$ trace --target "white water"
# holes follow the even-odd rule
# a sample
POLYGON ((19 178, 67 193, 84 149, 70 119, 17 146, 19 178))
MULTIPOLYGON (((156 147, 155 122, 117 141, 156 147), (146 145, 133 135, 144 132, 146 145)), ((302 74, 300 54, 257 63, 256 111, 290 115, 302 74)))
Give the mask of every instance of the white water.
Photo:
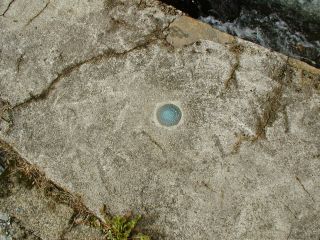
POLYGON ((283 9, 290 10, 290 9, 300 13, 306 18, 313 19, 317 19, 319 23, 320 13, 320 0, 251 0, 251 2, 257 3, 261 5, 267 6, 269 4, 277 4, 278 6, 282 6, 283 9))
POLYGON ((252 10, 250 11, 246 10, 242 10, 240 16, 232 22, 222 22, 210 16, 206 17, 200 17, 201 20, 211 25, 220 30, 250 41, 255 42, 265 47, 270 48, 296 58, 298 58, 308 62, 318 67, 320 66, 320 40, 312 41, 308 41, 306 37, 302 33, 292 30, 289 25, 276 14, 271 14, 267 16, 261 15, 256 11, 252 10))

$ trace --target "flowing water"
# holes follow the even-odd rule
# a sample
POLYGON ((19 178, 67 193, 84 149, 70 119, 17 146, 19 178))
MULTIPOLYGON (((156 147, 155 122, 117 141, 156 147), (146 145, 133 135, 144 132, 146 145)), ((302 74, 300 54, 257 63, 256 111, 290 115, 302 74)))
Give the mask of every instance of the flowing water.
MULTIPOLYGON (((287 9, 275 4, 268 4, 264 5, 258 4, 254 4, 248 0, 191 0, 185 0, 169 1, 164 0, 165 2, 170 3, 193 17, 197 18, 211 25, 220 30, 250 41, 257 43, 263 46, 296 58, 304 61, 319 68, 320 66, 320 19, 319 15, 308 15, 308 12, 303 12, 303 8, 295 8, 287 9)), ((304 5, 311 4, 312 0, 300 0, 304 5)), ((320 5, 316 3, 314 8, 320 5)))

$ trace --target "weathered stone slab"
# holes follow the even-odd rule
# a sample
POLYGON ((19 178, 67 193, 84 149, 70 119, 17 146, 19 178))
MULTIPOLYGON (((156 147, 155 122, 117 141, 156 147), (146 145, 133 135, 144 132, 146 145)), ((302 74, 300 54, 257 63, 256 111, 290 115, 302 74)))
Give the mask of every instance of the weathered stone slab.
POLYGON ((235 38, 228 34, 222 32, 213 28, 209 25, 194 19, 187 16, 182 16, 172 23, 170 26, 171 33, 167 36, 167 40, 170 44, 176 48, 182 47, 190 44, 195 42, 199 40, 210 40, 222 44, 235 42, 235 38))
POLYGON ((27 239, 46 239, 50 240, 59 239, 65 229, 69 226, 69 222, 73 213, 73 209, 61 204, 57 204, 51 200, 46 200, 45 196, 35 189, 29 190, 26 188, 20 187, 13 190, 13 192, 9 197, 0 199, 0 211, 15 219, 11 221, 7 220, 9 224, 8 229, 8 238, 13 235, 15 239, 24 239, 23 236, 27 239), (17 224, 21 226, 19 231, 11 229, 10 221, 12 225, 17 224))
POLYGON ((1 138, 10 144, 26 159, 42 168, 52 180, 74 192, 82 194, 87 205, 96 212, 105 202, 112 213, 124 212, 130 209, 145 214, 146 231, 160 239, 317 239, 320 233, 319 209, 320 195, 319 183, 320 171, 319 151, 320 139, 320 120, 319 69, 302 67, 286 57, 248 42, 222 35, 184 16, 171 23, 178 15, 172 10, 152 1, 132 3, 107 1, 103 3, 95 0, 84 13, 84 7, 68 1, 52 1, 42 13, 28 26, 1 17, 2 41, 0 80, 0 98, 11 106, 12 124, 2 119, 1 138), (158 105, 166 102, 179 104, 183 113, 181 124, 172 128, 160 127, 155 116, 158 105), (25 64, 17 66, 18 52, 24 53, 25 64), (177 25, 184 36, 177 36, 177 25))

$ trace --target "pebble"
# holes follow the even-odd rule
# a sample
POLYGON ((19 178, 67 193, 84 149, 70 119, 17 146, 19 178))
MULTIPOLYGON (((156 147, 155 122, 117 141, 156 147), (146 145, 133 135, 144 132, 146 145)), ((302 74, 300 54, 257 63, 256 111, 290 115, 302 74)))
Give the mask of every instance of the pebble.
POLYGON ((8 215, 4 213, 1 213, 0 211, 0 221, 4 222, 8 222, 10 219, 9 215, 8 215))
POLYGON ((7 230, 8 230, 7 228, 10 224, 10 218, 8 214, 2 213, 0 211, 0 240, 12 240, 12 238, 9 234, 8 236, 7 230))

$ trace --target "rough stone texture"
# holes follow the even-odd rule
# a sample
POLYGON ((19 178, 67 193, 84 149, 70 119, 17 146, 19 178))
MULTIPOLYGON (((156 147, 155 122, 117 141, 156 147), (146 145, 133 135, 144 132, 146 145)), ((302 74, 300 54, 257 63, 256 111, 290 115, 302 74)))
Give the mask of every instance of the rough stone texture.
POLYGON ((155 3, 151 6, 142 2, 138 5, 139 1, 92 1, 88 0, 84 1, 22 1, 14 0, 5 15, 0 17, 1 53, 0 65, 1 73, 0 89, 2 98, 7 100, 12 105, 17 105, 32 96, 41 94, 43 90, 48 87, 53 80, 67 74, 70 68, 74 68, 86 62, 90 63, 98 60, 105 55, 124 52, 155 39, 159 30, 165 28, 174 17, 161 11, 161 7, 155 3))
POLYGON ((173 46, 177 48, 191 44, 199 40, 210 40, 222 44, 231 43, 235 42, 235 37, 228 34, 222 32, 213 28, 209 25, 201 22, 200 21, 196 21, 191 18, 187 16, 183 16, 174 21, 170 26, 171 34, 167 37, 167 41, 173 46))
POLYGON ((27 240, 41 240, 41 238, 40 238, 33 233, 32 230, 28 229, 24 226, 22 225, 20 221, 15 218, 10 218, 10 216, 9 215, 0 213, 0 233, 0 240, 18 240, 22 239, 27 240), (4 219, 1 218, 3 216, 7 217, 4 219))
POLYGON ((8 228, 10 224, 10 218, 7 214, 0 212, 0 240, 9 240, 10 238, 8 230, 8 228))
POLYGON ((79 225, 73 228, 64 235, 64 239, 67 240, 88 240, 86 239, 95 240, 105 240, 105 236, 102 234, 100 230, 84 225, 79 225))
POLYGON ((13 219, 7 227, 8 236, 13 237, 13 239, 46 239, 50 240, 57 239, 63 234, 65 229, 69 227, 69 220, 73 214, 73 210, 64 205, 55 203, 53 200, 48 199, 35 188, 31 190, 17 184, 8 197, 0 198, 0 212, 3 212, 9 215, 13 219))
POLYGON ((87 205, 97 212, 104 202, 113 214, 131 210, 144 214, 143 227, 156 239, 320 239, 320 151, 320 119, 319 70, 248 42, 233 38, 222 43, 216 35, 190 18, 179 19, 169 25, 180 14, 154 1, 56 1, 44 2, 16 0, 0 21, 1 36, 0 65, 0 95, 7 117, 2 118, 0 136, 13 147, 26 159, 42 168, 52 180, 74 192, 82 194, 87 205), (163 128, 156 122, 155 113, 156 107, 165 102, 173 102, 182 107, 183 120, 177 127, 163 128))

